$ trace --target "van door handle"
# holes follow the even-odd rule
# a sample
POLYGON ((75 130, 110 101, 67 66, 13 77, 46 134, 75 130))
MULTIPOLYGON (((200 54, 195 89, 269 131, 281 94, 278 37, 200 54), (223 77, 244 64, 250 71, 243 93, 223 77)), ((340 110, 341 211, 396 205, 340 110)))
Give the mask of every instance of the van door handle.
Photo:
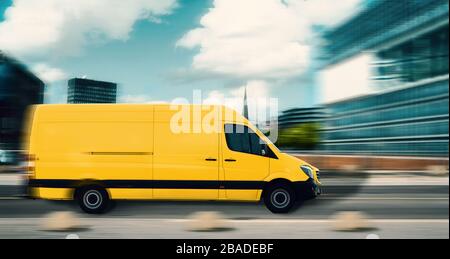
POLYGON ((225 159, 225 162, 235 162, 238 160, 232 159, 225 159))
POLYGON ((207 158, 204 160, 209 161, 217 161, 217 159, 213 158, 207 158))

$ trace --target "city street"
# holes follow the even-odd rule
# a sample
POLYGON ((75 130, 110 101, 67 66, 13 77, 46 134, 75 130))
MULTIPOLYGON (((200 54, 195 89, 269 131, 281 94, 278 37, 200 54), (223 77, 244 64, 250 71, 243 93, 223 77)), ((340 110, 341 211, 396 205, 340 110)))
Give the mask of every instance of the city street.
POLYGON ((21 185, 1 186, 2 198, 0 202, 0 238, 64 238, 70 234, 76 234, 81 238, 292 238, 449 238, 449 189, 447 176, 431 177, 417 175, 405 177, 401 175, 391 176, 372 174, 361 174, 367 177, 341 177, 333 176, 325 180, 324 195, 315 200, 306 202, 288 215, 278 215, 270 213, 262 204, 251 204, 216 202, 118 202, 112 211, 102 216, 91 216, 80 213, 78 207, 72 202, 59 202, 26 200, 15 197, 14 192, 19 192, 21 185), (57 211, 70 211, 78 213, 86 227, 72 232, 48 232, 40 230, 40 222, 45 215, 57 211), (200 211, 217 211, 228 219, 229 228, 214 232, 192 232, 187 230, 189 215, 200 211), (367 215, 370 221, 370 228, 352 232, 341 232, 333 231, 333 215, 343 211, 358 211, 367 215))
MULTIPOLYGON (((186 243, 209 238, 226 243, 228 239, 264 240, 275 244, 280 239, 449 239, 449 0, 288 0, 158 0, 120 1, 0 0, 0 239, 179 239, 171 242, 183 246, 179 255, 201 255, 186 248, 186 243)), ((152 253, 170 254, 157 244, 152 253)), ((241 254, 268 254, 251 248, 241 254)))

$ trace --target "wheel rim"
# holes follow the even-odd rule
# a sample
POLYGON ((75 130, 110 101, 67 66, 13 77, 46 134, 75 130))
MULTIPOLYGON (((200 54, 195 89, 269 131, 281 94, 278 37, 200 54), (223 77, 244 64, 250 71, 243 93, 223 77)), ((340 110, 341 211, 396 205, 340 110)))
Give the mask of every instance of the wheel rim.
POLYGON ((92 209, 98 209, 102 204, 103 200, 102 196, 100 192, 96 190, 90 190, 85 193, 83 197, 83 202, 87 208, 92 209))
POLYGON ((286 208, 289 204, 291 199, 290 196, 289 192, 283 189, 278 189, 274 191, 273 191, 271 195, 271 202, 275 208, 281 209, 286 208))

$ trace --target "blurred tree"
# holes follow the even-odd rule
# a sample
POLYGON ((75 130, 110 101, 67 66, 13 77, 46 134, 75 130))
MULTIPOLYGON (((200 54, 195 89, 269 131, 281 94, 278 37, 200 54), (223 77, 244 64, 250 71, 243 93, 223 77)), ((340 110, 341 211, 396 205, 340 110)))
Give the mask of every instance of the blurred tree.
POLYGON ((282 129, 280 130, 278 140, 276 144, 281 148, 293 148, 304 149, 308 150, 313 149, 319 144, 320 140, 320 125, 316 123, 303 123, 305 124, 300 124, 292 126, 288 128, 282 129))

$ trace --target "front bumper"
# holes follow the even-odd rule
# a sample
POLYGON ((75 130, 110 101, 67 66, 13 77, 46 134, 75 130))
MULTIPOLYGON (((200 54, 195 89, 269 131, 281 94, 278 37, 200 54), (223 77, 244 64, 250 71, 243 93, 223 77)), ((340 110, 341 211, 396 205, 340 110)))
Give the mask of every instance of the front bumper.
POLYGON ((308 200, 313 199, 322 194, 321 185, 317 183, 312 179, 310 179, 304 182, 296 182, 294 183, 294 187, 296 194, 297 199, 300 200, 308 200))

